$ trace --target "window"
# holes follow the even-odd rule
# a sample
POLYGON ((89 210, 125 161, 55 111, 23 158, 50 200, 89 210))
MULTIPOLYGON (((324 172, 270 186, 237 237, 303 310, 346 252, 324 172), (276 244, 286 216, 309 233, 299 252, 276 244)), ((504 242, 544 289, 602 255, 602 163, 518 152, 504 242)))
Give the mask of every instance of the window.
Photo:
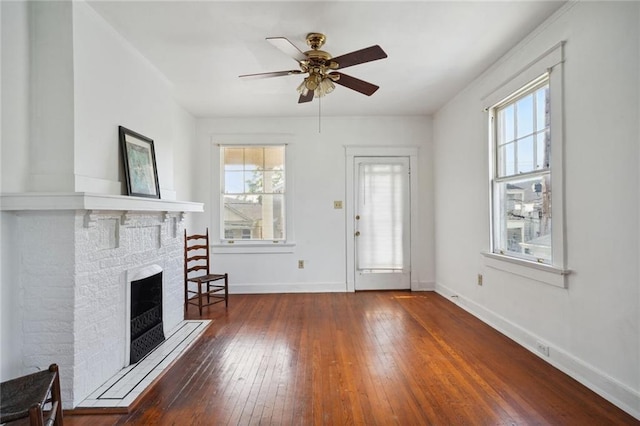
POLYGON ((486 266, 555 286, 566 288, 570 272, 566 267, 563 153, 564 123, 563 86, 564 42, 559 42, 498 85, 496 89, 482 98, 489 115, 490 163, 491 249, 484 253, 486 266))
POLYGON ((253 146, 235 146, 221 146, 220 152, 221 166, 221 234, 228 243, 236 240, 251 241, 265 241, 280 242, 286 239, 285 203, 286 199, 285 155, 285 145, 253 146))
POLYGON ((493 195, 493 249, 494 253, 522 258, 545 264, 552 264, 551 166, 550 98, 549 77, 547 73, 528 84, 492 108, 491 115, 494 160, 492 189, 493 195))

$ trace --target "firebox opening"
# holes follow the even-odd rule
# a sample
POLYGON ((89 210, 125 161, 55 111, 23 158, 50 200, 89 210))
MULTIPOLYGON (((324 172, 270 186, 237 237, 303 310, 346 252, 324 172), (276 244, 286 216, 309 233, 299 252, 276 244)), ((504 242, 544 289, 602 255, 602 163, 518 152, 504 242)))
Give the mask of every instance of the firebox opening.
POLYGON ((142 279, 131 282, 131 303, 130 328, 131 332, 130 355, 130 363, 133 364, 137 362, 165 340, 163 328, 162 303, 162 271, 156 274, 142 279))

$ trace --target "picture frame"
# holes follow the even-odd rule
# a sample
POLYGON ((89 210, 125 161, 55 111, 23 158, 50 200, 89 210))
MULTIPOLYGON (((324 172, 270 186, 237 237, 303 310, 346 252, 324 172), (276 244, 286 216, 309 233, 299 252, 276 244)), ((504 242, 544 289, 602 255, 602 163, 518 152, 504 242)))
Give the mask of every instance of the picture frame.
POLYGON ((119 139, 122 151, 124 167, 127 195, 132 196, 160 199, 160 192, 155 155, 154 142, 153 140, 136 132, 119 125, 119 139))

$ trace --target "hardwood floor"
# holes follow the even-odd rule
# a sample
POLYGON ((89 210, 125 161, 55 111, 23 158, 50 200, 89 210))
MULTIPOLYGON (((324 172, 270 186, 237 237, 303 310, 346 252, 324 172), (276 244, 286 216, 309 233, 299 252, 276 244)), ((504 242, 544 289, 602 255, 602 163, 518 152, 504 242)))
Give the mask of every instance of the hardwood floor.
POLYGON ((231 295, 227 311, 221 304, 206 308, 203 316, 215 320, 204 336, 146 395, 135 411, 128 415, 65 415, 65 424, 93 426, 110 425, 429 425, 617 425, 640 423, 594 393, 435 293, 383 292, 259 295, 231 295))

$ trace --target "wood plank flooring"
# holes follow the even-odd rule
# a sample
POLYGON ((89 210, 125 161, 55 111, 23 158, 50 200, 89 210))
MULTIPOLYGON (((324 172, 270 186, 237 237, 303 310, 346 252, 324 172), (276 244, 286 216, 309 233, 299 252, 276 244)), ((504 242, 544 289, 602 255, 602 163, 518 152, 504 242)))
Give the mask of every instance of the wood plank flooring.
MULTIPOLYGON (((147 394, 134 412, 127 415, 65 415, 65 424, 87 426, 118 425, 639 425, 638 421, 435 293, 385 292, 260 295, 231 295, 228 310, 219 304, 207 308, 203 317, 215 320, 204 336, 147 394)), ((198 317, 195 309, 190 312, 191 318, 198 317)))

